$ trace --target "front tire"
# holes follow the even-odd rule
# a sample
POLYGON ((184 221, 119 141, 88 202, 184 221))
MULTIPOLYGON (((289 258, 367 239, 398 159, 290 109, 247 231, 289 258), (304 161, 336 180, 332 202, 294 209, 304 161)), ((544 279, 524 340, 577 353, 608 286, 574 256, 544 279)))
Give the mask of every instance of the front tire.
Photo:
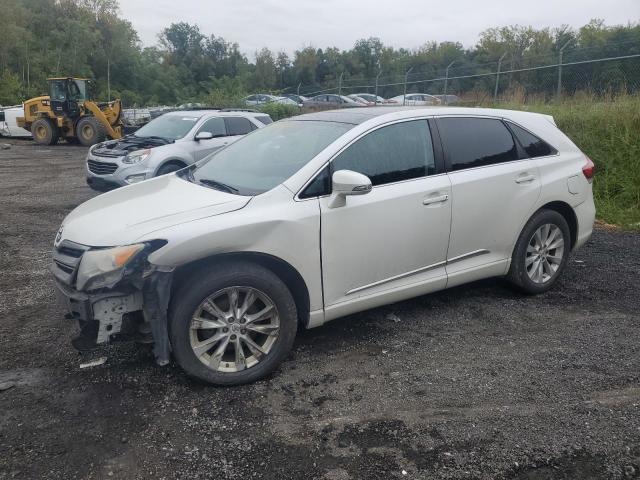
POLYGON ((85 116, 78 120, 75 130, 76 135, 80 143, 84 146, 90 146, 102 142, 106 139, 106 130, 103 124, 96 118, 92 116, 85 116))
POLYGON ((187 374, 195 378, 214 385, 237 385, 252 382, 267 376, 282 362, 292 347, 297 329, 297 311, 292 295, 282 280, 269 270, 259 265, 248 262, 224 262, 209 270, 199 270, 177 290, 172 299, 169 324, 170 338, 175 359, 187 374))
POLYGON ((566 266, 571 247, 571 239, 569 227, 564 217, 557 211, 542 209, 534 214, 524 227, 514 249, 508 276, 509 281, 521 291, 528 294, 539 294, 548 291, 556 281, 566 266))

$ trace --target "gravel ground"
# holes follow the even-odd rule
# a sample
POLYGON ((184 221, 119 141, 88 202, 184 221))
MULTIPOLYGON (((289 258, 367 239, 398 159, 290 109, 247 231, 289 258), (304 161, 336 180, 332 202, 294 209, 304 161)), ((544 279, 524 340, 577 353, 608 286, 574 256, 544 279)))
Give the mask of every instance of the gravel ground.
POLYGON ((95 194, 84 185, 83 148, 65 145, 43 148, 26 141, 11 141, 12 147, 0 153, 0 478, 172 478, 361 479, 506 478, 510 479, 633 478, 640 476, 640 302, 639 297, 640 235, 598 228, 588 246, 573 256, 564 276, 550 293, 536 297, 521 297, 498 280, 480 282, 355 315, 300 334, 290 357, 272 377, 252 385, 233 388, 210 388, 187 379, 177 366, 155 367, 149 349, 121 342, 81 356, 68 343, 76 331, 56 305, 47 269, 54 235, 65 213, 95 194), (107 355, 106 365, 80 370, 80 362, 107 355))

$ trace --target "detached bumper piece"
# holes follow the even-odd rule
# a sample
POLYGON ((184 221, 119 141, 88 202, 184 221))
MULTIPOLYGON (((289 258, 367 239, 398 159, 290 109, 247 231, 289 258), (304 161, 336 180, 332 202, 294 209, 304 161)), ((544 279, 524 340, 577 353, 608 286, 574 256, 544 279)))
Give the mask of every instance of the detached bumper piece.
POLYGON ((77 291, 74 287, 75 280, 82 255, 87 251, 88 247, 64 240, 55 250, 52 268, 58 299, 68 312, 66 318, 78 321, 81 331, 79 336, 71 341, 73 346, 80 351, 90 350, 99 345, 113 340, 135 338, 143 343, 149 343, 151 333, 154 345, 154 355, 159 366, 169 364, 170 352, 167 325, 167 311, 169 300, 172 276, 172 271, 152 271, 144 276, 142 267, 123 279, 111 289, 104 289, 89 293, 77 291))

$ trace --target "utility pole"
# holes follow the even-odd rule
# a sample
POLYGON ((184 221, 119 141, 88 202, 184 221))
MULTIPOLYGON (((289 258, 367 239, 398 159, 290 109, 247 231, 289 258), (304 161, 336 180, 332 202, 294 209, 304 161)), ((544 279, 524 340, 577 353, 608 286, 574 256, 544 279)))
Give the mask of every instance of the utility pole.
POLYGON ((380 67, 377 76, 376 74, 375 87, 375 102, 377 105, 378 101, 378 84, 379 78, 382 72, 381 68, 380 67))
POLYGON ((404 83, 403 102, 403 106, 405 106, 406 102, 406 96, 407 86, 408 76, 413 69, 413 66, 406 71, 404 78, 404 83))
POLYGON ((561 47, 559 52, 558 71, 557 97, 557 99, 559 102, 561 98, 562 88, 562 70, 563 56, 563 52, 568 45, 570 44, 572 40, 569 40, 561 47))
POLYGON ((499 59, 498 62, 496 77, 496 82, 494 92, 494 103, 497 99, 498 92, 499 86, 499 81, 501 68, 501 64, 504 58, 507 54, 507 52, 504 52, 499 59))
POLYGON ((110 59, 111 58, 107 57, 107 76, 108 96, 108 100, 110 103, 111 99, 110 82, 110 59))
POLYGON ((453 61, 446 67, 445 76, 444 90, 443 94, 445 103, 446 106, 448 104, 447 97, 447 86, 449 73, 449 69, 454 65, 455 61, 453 61))
POLYGON ((300 96, 300 94, 301 82, 300 82, 297 87, 297 95, 300 96))
POLYGON ((342 72, 339 77, 338 94, 340 97, 342 94, 342 88, 343 72, 342 72))

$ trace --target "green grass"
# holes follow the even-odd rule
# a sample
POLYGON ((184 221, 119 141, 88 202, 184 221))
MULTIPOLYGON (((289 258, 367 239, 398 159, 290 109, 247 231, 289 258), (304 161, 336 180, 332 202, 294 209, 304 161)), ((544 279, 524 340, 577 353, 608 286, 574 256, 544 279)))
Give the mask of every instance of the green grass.
POLYGON ((594 181, 594 196, 599 220, 629 229, 640 230, 640 96, 620 96, 605 99, 583 94, 565 100, 559 103, 540 103, 502 102, 496 107, 537 112, 552 115, 560 129, 570 137, 596 164, 596 175, 594 181))

